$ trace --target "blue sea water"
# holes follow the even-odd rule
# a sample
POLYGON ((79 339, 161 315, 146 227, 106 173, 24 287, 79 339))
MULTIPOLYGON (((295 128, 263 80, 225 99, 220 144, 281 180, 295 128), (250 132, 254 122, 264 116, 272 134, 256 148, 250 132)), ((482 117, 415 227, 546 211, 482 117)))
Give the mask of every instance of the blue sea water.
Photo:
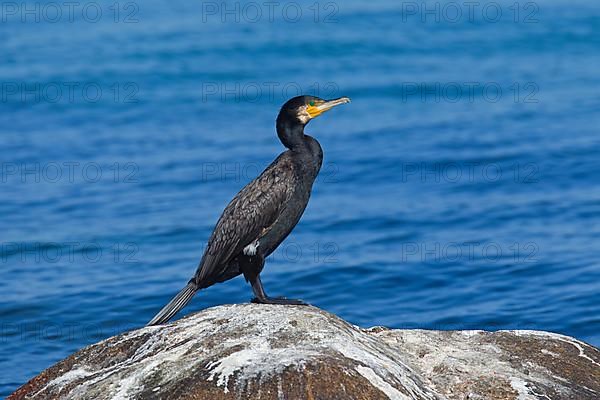
MULTIPOLYGON (((0 395, 5 396, 34 375, 83 346, 145 324, 192 276, 213 226, 229 199, 283 150, 274 132, 274 119, 282 102, 301 92, 327 97, 350 96, 354 101, 310 123, 306 130, 320 141, 326 158, 306 213, 292 234, 267 262, 263 280, 270 294, 301 298, 361 326, 384 325, 400 328, 463 329, 542 329, 572 335, 599 347, 600 335, 600 3, 587 1, 483 2, 473 10, 462 2, 282 2, 275 6, 260 2, 152 1, 138 2, 84 2, 72 9, 54 2, 2 3, 0 18, 0 151, 2 200, 0 204, 0 395)), ((200 292, 184 313, 220 304, 248 301, 252 293, 242 277, 200 292)))

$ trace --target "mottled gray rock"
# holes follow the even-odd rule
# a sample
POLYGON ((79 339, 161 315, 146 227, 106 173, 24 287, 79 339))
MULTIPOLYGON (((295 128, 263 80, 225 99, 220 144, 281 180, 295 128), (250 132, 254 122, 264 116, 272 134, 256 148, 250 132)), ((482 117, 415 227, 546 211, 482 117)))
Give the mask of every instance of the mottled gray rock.
POLYGON ((573 338, 551 333, 531 331, 459 331, 391 330, 384 328, 361 329, 315 307, 243 304, 211 308, 164 326, 144 328, 114 337, 83 349, 40 374, 11 395, 8 399, 258 399, 525 399, 600 399, 600 352, 595 348, 573 338))

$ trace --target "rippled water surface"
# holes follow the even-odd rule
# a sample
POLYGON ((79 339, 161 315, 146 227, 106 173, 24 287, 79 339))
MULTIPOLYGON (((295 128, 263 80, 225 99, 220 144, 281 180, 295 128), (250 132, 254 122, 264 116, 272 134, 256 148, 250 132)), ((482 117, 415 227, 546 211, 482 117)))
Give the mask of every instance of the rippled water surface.
MULTIPOLYGON (((267 264, 263 280, 270 294, 301 298, 359 325, 445 329, 541 329, 565 333, 600 346, 600 114, 600 7, 597 2, 563 1, 532 3, 494 2, 503 16, 464 9, 460 18, 441 2, 438 14, 428 15, 393 1, 293 4, 303 13, 299 19, 284 3, 272 13, 258 2, 260 17, 242 1, 236 15, 223 14, 218 3, 146 1, 119 5, 117 15, 112 1, 94 3, 104 11, 96 24, 91 10, 50 23, 51 10, 42 11, 40 23, 3 10, 0 32, 0 94, 1 230, 0 291, 0 395, 6 395, 45 368, 79 348, 143 324, 191 277, 213 226, 228 200, 283 150, 274 133, 274 119, 282 102, 300 91, 327 97, 349 95, 354 101, 311 123, 306 130, 321 142, 326 157, 309 206, 297 228, 267 264)), ((224 303, 247 302, 252 293, 242 277, 200 292, 184 313, 224 303)))

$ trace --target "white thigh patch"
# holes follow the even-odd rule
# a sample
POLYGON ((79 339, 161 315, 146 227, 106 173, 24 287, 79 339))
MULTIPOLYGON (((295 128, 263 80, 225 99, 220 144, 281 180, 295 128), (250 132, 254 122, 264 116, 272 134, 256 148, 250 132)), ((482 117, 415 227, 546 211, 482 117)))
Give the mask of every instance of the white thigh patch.
POLYGON ((245 255, 252 256, 256 255, 260 242, 257 240, 247 245, 243 250, 243 254, 245 255))

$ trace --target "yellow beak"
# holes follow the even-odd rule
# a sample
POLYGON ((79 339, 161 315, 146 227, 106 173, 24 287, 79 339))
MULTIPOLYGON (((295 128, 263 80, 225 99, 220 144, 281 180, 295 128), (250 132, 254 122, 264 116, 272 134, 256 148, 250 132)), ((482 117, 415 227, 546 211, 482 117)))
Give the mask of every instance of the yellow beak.
POLYGON ((347 97, 342 97, 337 99, 325 101, 317 102, 313 105, 307 106, 307 111, 311 118, 314 118, 331 109, 339 105, 343 104, 350 103, 350 99, 347 97))

